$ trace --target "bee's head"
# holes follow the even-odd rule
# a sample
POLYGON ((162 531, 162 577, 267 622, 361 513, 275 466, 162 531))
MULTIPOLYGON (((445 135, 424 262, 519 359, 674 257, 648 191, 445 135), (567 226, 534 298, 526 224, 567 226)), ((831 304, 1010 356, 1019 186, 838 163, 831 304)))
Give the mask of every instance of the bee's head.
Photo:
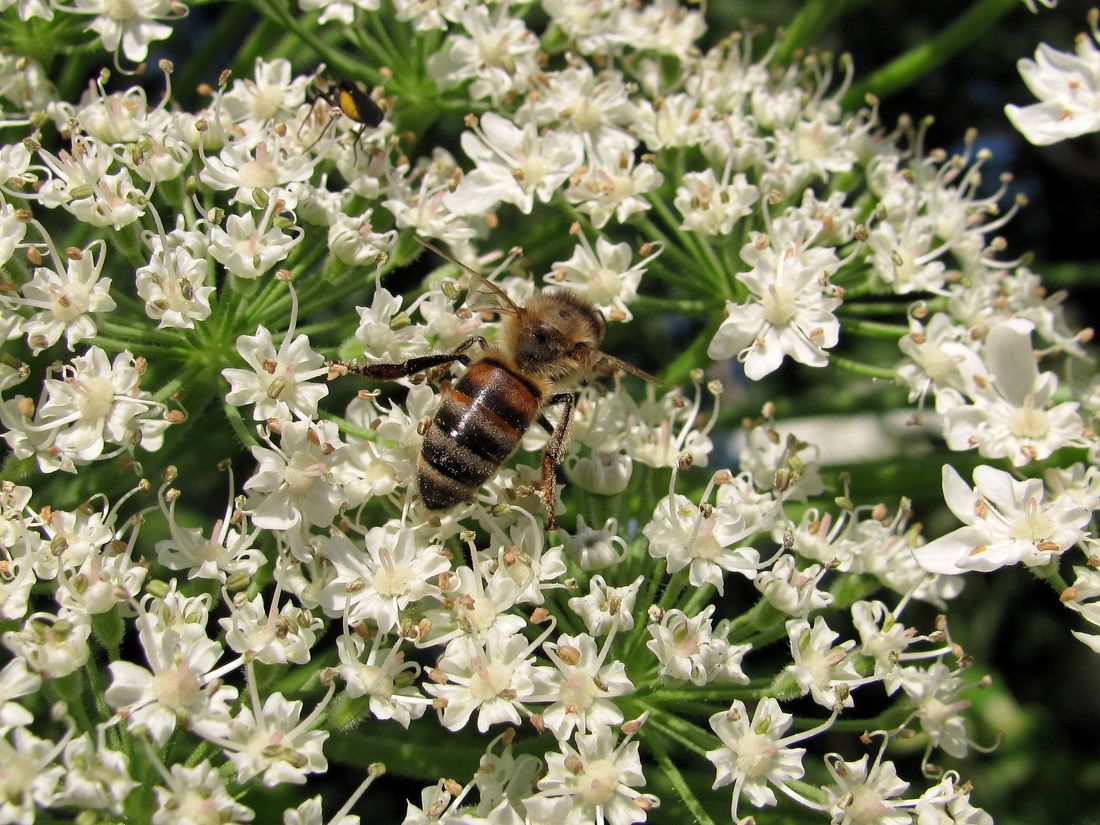
POLYGON ((516 316, 512 317, 506 337, 513 358, 519 371, 551 380, 562 379, 587 366, 593 354, 599 350, 605 328, 603 318, 595 308, 574 291, 566 289, 548 289, 539 294, 516 316))

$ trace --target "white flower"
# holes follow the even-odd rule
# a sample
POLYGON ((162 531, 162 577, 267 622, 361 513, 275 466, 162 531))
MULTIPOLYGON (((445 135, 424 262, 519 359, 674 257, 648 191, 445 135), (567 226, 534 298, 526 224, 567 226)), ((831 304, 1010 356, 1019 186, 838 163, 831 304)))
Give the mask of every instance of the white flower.
POLYGON ((47 466, 75 471, 74 464, 85 464, 100 458, 108 444, 117 445, 119 453, 138 444, 151 451, 159 448, 168 421, 153 416, 160 408, 148 393, 139 389, 140 371, 133 355, 125 350, 108 363, 106 352, 97 347, 92 348, 61 369, 62 380, 47 378, 44 382, 48 398, 37 410, 36 425, 40 432, 48 431, 53 435, 49 448, 53 462, 60 457, 67 463, 46 465, 40 453, 40 466, 48 472, 47 466))
POLYGON ((224 516, 214 523, 209 540, 205 538, 202 528, 186 528, 179 524, 175 514, 175 506, 179 497, 178 490, 165 491, 166 484, 158 492, 158 501, 172 538, 157 541, 155 548, 158 562, 171 570, 187 570, 189 579, 198 578, 211 579, 224 583, 229 576, 243 576, 251 578, 265 561, 265 556, 252 545, 259 531, 233 528, 234 502, 231 495, 224 516))
POLYGON ((934 573, 953 574, 974 570, 985 572, 1021 562, 1029 566, 1047 564, 1085 537, 1084 529, 1090 521, 1090 513, 1069 495, 1063 494, 1044 504, 1044 488, 1041 479, 1016 480, 1009 473, 984 465, 974 469, 975 486, 971 490, 952 466, 943 466, 943 487, 945 503, 965 526, 914 550, 917 560, 924 569, 934 573))
POLYGON ((745 304, 726 303, 726 317, 707 349, 708 356, 717 360, 734 357, 743 362, 746 376, 753 380, 759 380, 779 368, 786 356, 808 366, 823 367, 828 363, 827 349, 836 345, 839 339, 840 324, 833 312, 841 303, 841 299, 832 294, 824 279, 838 262, 831 249, 800 250, 795 245, 773 253, 762 253, 753 242, 742 248, 742 258, 755 264, 751 271, 736 276, 749 288, 750 296, 745 304))
POLYGON ((272 211, 273 202, 265 212, 261 224, 257 226, 254 214, 250 212, 242 215, 230 215, 226 222, 226 230, 214 225, 210 231, 210 254, 232 274, 248 279, 257 278, 278 262, 284 260, 301 239, 301 235, 294 237, 285 233, 277 227, 266 228, 272 211))
POLYGON ((801 569, 797 568, 794 556, 783 554, 771 567, 756 574, 753 584, 771 606, 789 616, 803 618, 832 604, 834 595, 818 587, 827 570, 820 564, 812 564, 801 569))
POLYGON ((1042 146, 1100 130, 1100 51, 1095 17, 1090 17, 1091 37, 1081 33, 1076 39, 1076 55, 1059 51, 1043 42, 1037 47, 1034 60, 1021 59, 1017 65, 1024 82, 1040 102, 1022 108, 1011 104, 1005 107, 1006 115, 1012 123, 1031 143, 1042 146))
POLYGON ((371 715, 380 720, 392 719, 407 729, 411 720, 423 716, 431 701, 421 693, 413 682, 421 667, 414 662, 406 662, 397 644, 390 648, 384 647, 381 634, 373 636, 365 661, 362 656, 368 642, 356 633, 345 633, 336 640, 340 663, 336 669, 347 684, 347 695, 353 699, 368 695, 371 715))
POLYGON ((355 217, 342 213, 337 214, 329 227, 328 236, 328 246, 339 261, 350 266, 362 266, 373 262, 389 253, 392 249, 397 237, 397 231, 375 232, 371 220, 373 210, 367 209, 361 214, 355 217))
POLYGON ((365 534, 363 547, 349 542, 341 542, 330 547, 330 559, 338 573, 322 593, 321 604, 330 615, 343 615, 348 625, 356 625, 371 619, 384 634, 399 628, 402 612, 412 604, 438 593, 438 587, 430 580, 450 568, 450 562, 439 545, 426 545, 414 530, 389 525, 385 527, 373 527, 365 534))
POLYGON ((77 9, 80 13, 97 15, 88 28, 98 33, 105 49, 117 53, 120 45, 126 58, 136 63, 146 59, 149 42, 169 38, 172 28, 158 21, 180 17, 181 8, 170 0, 75 0, 77 9))
POLYGON ((598 651, 593 637, 583 633, 575 637, 563 634, 555 641, 544 646, 547 654, 559 671, 550 678, 552 684, 544 699, 553 702, 541 715, 545 725, 559 741, 568 741, 575 730, 582 734, 615 726, 621 723, 624 717, 611 698, 632 694, 635 686, 626 675, 624 662, 614 660, 605 664, 613 635, 609 637, 598 651))
POLYGON ((19 630, 11 630, 3 633, 3 642, 15 655, 24 659, 30 670, 46 679, 58 679, 69 675, 84 665, 90 654, 88 642, 91 630, 89 619, 86 615, 78 613, 67 613, 64 618, 44 613, 36 613, 23 622, 19 630))
POLYGON ((900 227, 889 221, 881 221, 871 231, 868 244, 872 253, 871 262, 878 276, 898 294, 907 294, 913 292, 942 292, 945 280, 945 265, 938 257, 945 251, 943 246, 934 248, 935 226, 929 217, 910 217, 899 221, 900 227))
POLYGON ((261 325, 254 336, 240 336, 237 340, 237 349, 242 358, 250 365, 251 369, 226 368, 221 373, 231 386, 225 400, 234 406, 255 405, 253 412, 254 420, 265 420, 293 415, 297 419, 310 419, 316 416, 318 402, 330 392, 325 385, 311 380, 328 373, 324 358, 310 348, 309 337, 303 334, 291 339, 292 330, 288 330, 277 352, 270 332, 261 325))
POLYGON ((1059 383, 1054 372, 1039 372, 1030 337, 1031 323, 1019 320, 999 323, 988 332, 982 359, 971 359, 963 362, 963 385, 972 403, 966 404, 958 390, 945 390, 937 396, 937 411, 942 413, 945 440, 954 451, 976 448, 984 458, 1008 457, 1016 467, 1049 457, 1058 448, 1080 444, 1084 425, 1078 414, 1076 402, 1051 403, 1059 383))
POLYGON ((602 727, 593 733, 577 735, 575 748, 564 742, 560 743, 561 751, 546 753, 547 775, 538 782, 539 794, 523 800, 530 820, 541 822, 592 822, 622 825, 645 821, 648 810, 658 805, 656 797, 641 794, 633 788, 644 785, 638 743, 627 738, 616 747, 611 727, 602 727), (568 808, 558 803, 561 799, 568 800, 568 808))
POLYGON ((124 803, 130 793, 139 783, 130 776, 128 770, 128 758, 125 753, 94 744, 91 735, 84 735, 69 742, 64 751, 64 761, 66 765, 64 776, 64 789, 61 794, 62 804, 88 809, 106 809, 118 816, 122 815, 124 803))
POLYGON ((646 628, 653 638, 645 644, 661 664, 660 675, 683 680, 699 686, 712 682, 732 682, 744 684, 749 681, 741 666, 742 659, 751 650, 752 644, 733 645, 727 642, 730 621, 724 618, 714 627, 709 620, 717 607, 709 603, 700 613, 690 618, 680 609, 669 610, 658 623, 652 623, 646 628))
POLYGON ((594 250, 585 235, 578 232, 580 241, 567 261, 554 263, 546 278, 549 283, 560 283, 579 292, 609 320, 627 322, 633 318, 627 304, 637 296, 637 290, 646 265, 659 254, 659 249, 635 264, 631 264, 632 253, 628 243, 612 244, 600 236, 594 250))
POLYGON ((922 732, 928 736, 930 746, 940 748, 952 756, 960 758, 967 756, 970 743, 967 734, 963 712, 970 707, 970 701, 961 699, 959 694, 967 685, 940 661, 925 670, 909 668, 903 683, 904 690, 915 706, 922 732))
POLYGON ((683 176, 683 184, 677 188, 674 204, 685 218, 680 228, 708 235, 727 235, 732 232, 734 224, 741 218, 751 213, 751 207, 759 198, 759 190, 747 180, 744 174, 738 173, 731 182, 717 179, 712 168, 700 173, 688 173, 683 176))
POLYGON ((876 761, 869 766, 869 756, 865 755, 855 762, 845 762, 837 754, 829 754, 825 760, 825 765, 836 784, 824 787, 829 811, 835 822, 858 823, 862 825, 910 825, 913 817, 905 808, 913 807, 914 801, 905 799, 897 799, 910 785, 899 778, 893 763, 876 761))
POLYGON ((582 514, 578 514, 574 534, 562 533, 561 537, 567 554, 585 571, 600 570, 624 561, 628 555, 628 547, 625 540, 618 533, 618 520, 609 517, 602 528, 588 527, 582 514))
POLYGON ((971 790, 968 782, 960 785, 958 774, 949 770, 938 784, 928 789, 917 802, 914 808, 917 819, 917 825, 994 825, 993 818, 983 810, 969 803, 971 790))
POLYGON ((220 825, 235 825, 252 821, 254 814, 251 809, 235 801, 226 788, 218 770, 205 760, 192 768, 178 763, 172 765, 166 787, 159 785, 155 787, 156 803, 152 818, 152 825, 194 825, 199 819, 216 822, 220 825))
POLYGON ((857 601, 851 608, 853 623, 861 638, 860 653, 874 659, 874 675, 882 679, 887 695, 895 693, 902 683, 899 665, 908 646, 914 642, 916 635, 914 630, 905 626, 879 601, 857 601))
POLYGON ((526 215, 532 211, 536 197, 543 202, 548 201, 583 160, 583 142, 577 134, 554 130, 539 133, 533 123, 521 127, 490 111, 481 117, 480 126, 463 133, 461 140, 462 148, 478 166, 463 178, 456 190, 444 197, 444 205, 461 215, 484 214, 501 202, 512 203, 526 215))
POLYGON ((112 279, 100 276, 105 258, 105 247, 96 260, 90 250, 84 250, 78 258, 70 257, 63 271, 58 261, 54 270, 43 266, 36 268, 32 279, 23 286, 21 304, 39 311, 23 322, 23 331, 32 350, 36 354, 57 341, 63 333, 70 351, 76 342, 94 336, 98 330, 92 315, 113 311, 117 305, 109 294, 112 279))
POLYGON ((520 710, 523 704, 544 693, 548 668, 535 666, 533 652, 543 641, 545 633, 532 644, 521 634, 507 635, 494 628, 487 632, 483 642, 473 636, 459 637, 449 643, 443 656, 438 663, 438 679, 425 685, 425 690, 437 698, 441 724, 449 730, 456 731, 465 727, 473 713, 477 711, 477 730, 484 734, 490 725, 505 723, 519 725, 521 721, 520 710))
POLYGON ((709 724, 722 742, 722 747, 707 752, 706 757, 716 768, 714 789, 735 782, 731 807, 731 821, 739 824, 738 805, 740 796, 743 792, 755 807, 771 806, 778 802, 769 784, 787 791, 787 782, 800 779, 804 774, 802 758, 807 749, 788 746, 812 735, 815 731, 784 737, 793 722, 793 715, 783 712, 775 698, 767 697, 758 702, 750 722, 745 704, 740 700, 735 700, 728 710, 710 716, 709 724))
POLYGON ((310 773, 324 773, 329 766, 321 748, 329 736, 328 732, 309 729, 317 721, 315 712, 299 723, 303 705, 302 701, 288 701, 280 692, 272 692, 265 700, 262 709, 242 708, 229 724, 226 732, 218 742, 226 750, 229 761, 235 766, 237 781, 242 784, 260 775, 264 785, 270 787, 285 783, 304 784, 310 773))
POLYGON ((281 188, 276 194, 271 191, 292 182, 308 180, 312 176, 314 162, 304 154, 291 155, 285 151, 279 150, 273 152, 266 141, 260 141, 253 150, 243 145, 232 145, 224 147, 218 157, 207 157, 199 177, 202 182, 216 190, 236 190, 229 203, 243 203, 253 208, 260 208, 256 192, 264 192, 271 201, 282 199, 286 208, 293 208, 294 204, 288 191, 281 188))
POLYGON ((849 655, 855 645, 854 641, 848 640, 836 646, 832 644, 840 635, 829 628, 823 617, 817 616, 812 630, 807 620, 792 620, 785 623, 791 647, 793 662, 785 669, 795 680, 804 692, 809 692, 816 703, 831 709, 839 703, 846 707, 852 707, 854 703, 849 689, 859 682, 860 678, 849 655))
POLYGON ((632 583, 619 587, 610 587, 601 575, 595 575, 590 581, 588 595, 569 598, 568 603, 569 608, 580 617, 591 635, 598 637, 607 634, 614 626, 627 633, 634 628, 633 608, 638 592, 644 579, 639 575, 632 583))
POLYGON ((496 103, 510 92, 524 92, 531 78, 540 70, 535 56, 539 45, 538 38, 526 28, 523 20, 508 16, 506 5, 494 10, 480 4, 472 4, 462 14, 458 22, 469 35, 454 33, 448 35, 441 48, 428 59, 429 72, 442 88, 452 87, 470 78, 475 79, 468 92, 474 100, 489 97, 496 103))
POLYGON ((9 734, 6 730, 0 732, 0 764, 3 768, 0 772, 0 822, 32 825, 41 809, 54 804, 57 794, 56 788, 64 773, 64 769, 58 765, 51 765, 62 747, 48 739, 40 739, 23 727, 19 727, 9 734))
POLYGON ((752 547, 731 547, 756 532, 753 527, 747 527, 740 517, 706 503, 699 508, 683 496, 678 494, 671 497, 667 496, 657 503, 652 521, 646 524, 643 533, 650 542, 649 553, 651 557, 667 559, 669 573, 674 573, 690 565, 689 582, 696 587, 711 583, 721 595, 724 591, 724 572, 737 572, 749 578, 754 577, 760 556, 752 547))
POLYGON ((267 530, 290 530, 300 525, 329 526, 343 502, 343 493, 333 477, 333 469, 340 459, 342 445, 336 423, 328 421, 314 422, 304 421, 282 422, 280 446, 276 448, 269 440, 270 449, 257 446, 251 450, 259 465, 244 486, 253 504, 251 518, 256 527, 267 530))
POLYGON ((644 195, 659 188, 665 178, 652 162, 637 159, 633 151, 616 144, 598 145, 590 152, 586 172, 579 171, 570 177, 570 183, 564 194, 567 201, 577 206, 578 211, 590 216, 594 227, 601 229, 614 217, 618 223, 625 223, 631 215, 648 210, 651 206, 644 195))
MULTIPOLYGON (((292 663, 301 665, 310 662, 310 650, 316 641, 317 633, 325 625, 321 620, 289 600, 277 610, 274 601, 270 611, 265 609, 264 594, 258 594, 249 601, 237 600, 231 605, 231 616, 217 620, 225 632, 225 644, 233 650, 268 665, 292 663)), ((279 598, 278 589, 274 598, 279 598)))
POLYGON ((214 285, 205 285, 208 269, 207 260, 193 255, 181 246, 166 252, 159 250, 154 252, 148 264, 136 270, 135 279, 138 295, 146 301, 146 314, 154 320, 159 321, 158 328, 172 328, 193 329, 196 321, 205 320, 211 313, 210 296, 215 290, 214 285))
POLYGON ((125 710, 126 725, 132 729, 139 727, 157 746, 163 746, 179 721, 190 728, 214 734, 222 734, 229 719, 229 702, 236 698, 238 689, 225 685, 208 685, 206 677, 221 656, 222 646, 207 637, 205 626, 188 623, 179 628, 166 628, 151 619, 138 634, 151 670, 124 659, 110 663, 111 683, 104 695, 107 704, 117 710, 125 710))
POLYGON ((309 78, 305 76, 293 77, 290 61, 284 58, 266 61, 261 57, 256 57, 252 77, 234 81, 233 85, 221 98, 221 105, 232 121, 243 129, 246 135, 257 134, 264 125, 275 120, 289 121, 305 100, 309 78))

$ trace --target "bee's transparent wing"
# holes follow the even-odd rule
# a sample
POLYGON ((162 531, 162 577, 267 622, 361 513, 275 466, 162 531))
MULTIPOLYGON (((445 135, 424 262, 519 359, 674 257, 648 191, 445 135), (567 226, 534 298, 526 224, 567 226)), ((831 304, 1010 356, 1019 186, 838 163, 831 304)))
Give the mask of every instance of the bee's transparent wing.
POLYGON ((484 277, 479 271, 452 256, 434 244, 419 237, 414 237, 418 243, 442 258, 461 268, 471 276, 472 280, 467 297, 467 304, 473 311, 490 310, 506 314, 522 315, 524 309, 513 301, 504 290, 484 277))

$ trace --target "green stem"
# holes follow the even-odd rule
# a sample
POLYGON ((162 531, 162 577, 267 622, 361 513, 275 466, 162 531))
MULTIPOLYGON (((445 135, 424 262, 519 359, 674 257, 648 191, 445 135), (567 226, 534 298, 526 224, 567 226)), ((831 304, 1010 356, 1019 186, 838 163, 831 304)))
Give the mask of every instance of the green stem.
POLYGON ((837 367, 862 376, 891 381, 897 380, 896 370, 875 366, 834 355, 830 355, 830 363, 837 367))
POLYGON ((645 735, 648 726, 652 725, 658 731, 699 756, 703 755, 720 743, 715 736, 704 731, 698 727, 662 709, 639 701, 641 709, 648 711, 650 715, 646 725, 642 727, 641 736, 648 747, 651 739, 645 735))
POLYGON ((849 294, 846 290, 845 295, 846 299, 842 310, 843 316, 870 315, 879 315, 902 316, 907 312, 908 304, 884 301, 880 302, 854 303, 847 300, 849 294))
POLYGON ((680 248, 687 252, 694 264, 699 267, 704 278, 725 297, 733 297, 728 291, 727 283, 723 275, 723 267, 708 244, 703 244, 695 234, 681 228, 679 222, 661 197, 650 192, 647 199, 664 224, 672 230, 680 244, 680 248))
POLYGON ((979 0, 936 35, 896 58, 861 82, 853 85, 842 99, 842 105, 848 109, 862 106, 868 93, 882 98, 910 85, 915 81, 969 46, 986 33, 994 23, 1009 12, 1020 8, 1019 0, 979 0))
POLYGON ((645 740, 646 745, 656 758, 659 766, 693 818, 698 825, 715 825, 714 821, 702 806, 699 800, 691 790, 661 744, 657 741, 657 737, 650 737, 645 740))
POLYGON ((1045 582, 1059 595, 1068 589, 1069 585, 1061 575, 1056 559, 1047 564, 1027 568, 1035 577, 1045 582))
POLYGON ((308 45, 321 56, 329 67, 342 74, 354 76, 358 70, 357 64, 329 45, 316 35, 316 27, 304 26, 287 11, 279 0, 253 0, 253 5, 265 16, 284 26, 295 33, 308 45))
POLYGON ((255 436, 244 424, 240 411, 237 407, 223 403, 223 408, 226 416, 234 432, 244 447, 247 449, 260 445, 255 436))
POLYGON ((841 319, 844 332, 865 337, 896 340, 906 335, 909 331, 908 327, 902 325, 852 319, 841 319))
POLYGON ((809 0, 802 7, 787 27, 775 54, 775 59, 781 63, 787 63, 796 51, 818 40, 823 31, 838 17, 846 13, 856 6, 864 4, 865 0, 809 0))

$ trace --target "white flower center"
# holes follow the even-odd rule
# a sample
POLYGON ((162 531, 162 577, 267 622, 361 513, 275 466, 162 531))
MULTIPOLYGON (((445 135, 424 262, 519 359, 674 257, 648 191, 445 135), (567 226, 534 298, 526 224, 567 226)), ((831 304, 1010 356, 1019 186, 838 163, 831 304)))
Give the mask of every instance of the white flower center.
POLYGON ((827 146, 820 129, 812 125, 808 127, 802 127, 797 130, 797 145, 800 158, 805 161, 815 161, 820 160, 827 156, 827 146))
POLYGON ((1024 406, 1013 410, 1008 419, 1008 426, 1010 431, 1015 437, 1025 439, 1042 439, 1048 434, 1049 428, 1048 417, 1045 411, 1029 405, 1024 406))
POLYGON ((917 362, 929 378, 937 385, 943 385, 955 369, 955 363, 941 347, 929 345, 925 347, 918 358, 917 362))
POLYGON ((374 574, 372 582, 375 589, 382 597, 399 597, 409 592, 412 573, 407 565, 400 564, 385 567, 374 574))
POLYGON ((478 667, 471 677, 468 685, 471 695, 480 702, 486 702, 498 696, 501 692, 509 687, 511 680, 511 669, 502 662, 491 662, 486 666, 478 667))
POLYGON ((762 298, 763 318, 774 327, 786 327, 795 316, 797 308, 795 297, 773 284, 769 286, 767 291, 762 298))
POLYGON ((773 758, 777 750, 774 743, 769 737, 759 734, 749 732, 739 739, 737 745, 737 765, 739 770, 751 778, 764 776, 769 772, 773 758))
POLYGON ((388 700, 393 694, 394 684, 392 678, 384 678, 381 668, 373 665, 361 664, 358 671, 357 680, 364 690, 372 695, 388 700))
POLYGON ((87 296, 82 292, 76 292, 70 287, 63 290, 51 290, 50 311, 56 320, 68 324, 83 314, 87 308, 87 296))
POLYGON ((283 90, 277 87, 265 87, 257 90, 250 107, 252 116, 259 120, 267 120, 277 112, 282 102, 283 96, 283 90))
POLYGON ((111 20, 122 22, 131 20, 139 14, 133 0, 106 0, 103 7, 106 14, 111 20))
POLYGON ((323 471, 323 467, 314 462, 309 454, 303 451, 298 451, 291 458, 284 472, 284 481, 292 494, 297 497, 302 498, 309 492, 316 479, 323 471))
POLYGON ((1036 507, 1028 507, 1012 521, 1010 533, 1014 538, 1031 542, 1038 542, 1048 540, 1055 528, 1053 520, 1044 512, 1036 507))
POLYGON ((192 705, 200 694, 201 688, 198 680, 181 661, 171 668, 153 677, 151 684, 151 691, 157 702, 166 708, 175 711, 185 710, 192 705))
POLYGON ((694 547, 694 554, 697 559, 710 560, 716 558, 723 549, 713 534, 716 519, 710 518, 703 521, 695 540, 694 547))
POLYGON ((473 628, 482 631, 487 631, 493 624, 497 616, 497 610, 491 599, 487 598, 480 598, 475 600, 474 607, 466 612, 466 616, 473 628))
POLYGON ((590 302, 598 306, 611 303, 620 293, 620 274, 613 270, 602 267, 591 273, 589 282, 588 295, 590 302))
POLYGON ((589 98, 585 97, 576 101, 571 112, 571 120, 573 124, 578 131, 592 131, 598 128, 602 123, 600 115, 598 110, 589 98))
POLYGON ((109 378, 101 377, 93 377, 82 380, 82 390, 78 404, 78 408, 81 415, 85 420, 95 421, 105 418, 109 414, 114 402, 114 388, 109 378))
POLYGON ((614 797, 619 781, 618 771, 614 763, 608 759, 599 759, 586 765, 583 773, 579 778, 579 791, 581 797, 588 806, 599 807, 607 804, 614 797))
POLYGON ((535 156, 531 157, 522 158, 518 169, 520 173, 520 183, 523 188, 527 190, 536 188, 543 180, 547 172, 546 165, 540 157, 535 156))
POLYGON ((598 689, 590 673, 584 670, 576 669, 564 680, 560 694, 561 702, 568 707, 573 706, 580 710, 585 710, 591 706, 598 689))
POLYGON ((216 801, 205 795, 204 791, 189 789, 177 796, 178 807, 174 813, 180 820, 198 825, 220 825, 224 820, 222 814, 216 801))
POLYGON ((499 32, 491 31, 477 38, 477 44, 480 55, 484 63, 490 66, 496 66, 511 72, 515 70, 515 63, 508 49, 508 38, 499 32))
POLYGON ((269 189, 277 183, 277 176, 274 167, 269 163, 253 160, 242 165, 239 172, 239 185, 244 188, 257 189, 269 189))
POLYGON ((851 788, 852 803, 847 809, 847 814, 850 821, 856 825, 871 825, 880 821, 888 809, 878 792, 863 784, 851 788))

